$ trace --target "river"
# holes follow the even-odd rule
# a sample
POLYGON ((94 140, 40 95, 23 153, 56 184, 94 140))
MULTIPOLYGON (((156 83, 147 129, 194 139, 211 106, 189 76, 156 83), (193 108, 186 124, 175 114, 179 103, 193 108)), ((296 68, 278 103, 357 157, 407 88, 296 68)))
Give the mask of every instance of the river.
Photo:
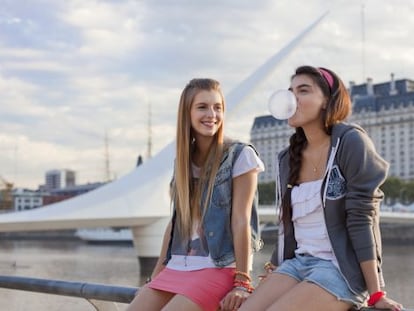
MULTIPOLYGON (((93 245, 78 241, 58 241, 54 240, 42 241, 26 241, 0 240, 0 274, 81 282, 99 283, 112 285, 129 286, 140 286, 141 282, 139 278, 140 272, 134 248, 130 245, 121 244, 103 245, 93 245)), ((413 263, 414 253, 414 244, 408 244, 402 245, 386 243, 384 247, 384 274, 387 285, 386 290, 389 296, 401 302, 407 307, 414 308, 414 267, 413 263)), ((37 311, 41 310, 56 311, 80 311, 95 310, 95 308, 85 300, 77 298, 5 289, 0 288, 0 311, 37 311)), ((256 277, 260 272, 264 262, 268 260, 272 249, 272 245, 266 245, 264 249, 255 256, 253 275, 256 277)), ((111 304, 114 310, 125 310, 126 304, 111 304)))

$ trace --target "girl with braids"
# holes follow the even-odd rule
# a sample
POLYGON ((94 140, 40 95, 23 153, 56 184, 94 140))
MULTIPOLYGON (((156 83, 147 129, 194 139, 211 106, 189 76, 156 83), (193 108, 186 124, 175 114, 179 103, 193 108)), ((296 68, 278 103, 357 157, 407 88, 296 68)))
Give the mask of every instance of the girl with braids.
POLYGON ((294 93, 298 104, 295 114, 288 119, 288 124, 296 129, 290 140, 289 147, 278 155, 277 172, 277 204, 280 208, 280 217, 278 245, 273 254, 270 262, 265 264, 268 274, 248 300, 241 306, 240 311, 263 310, 272 311, 293 310, 336 311, 358 309, 366 304, 384 309, 401 310, 402 306, 388 297, 382 290, 383 282, 381 267, 382 258, 379 225, 379 207, 384 195, 379 188, 386 178, 388 165, 377 153, 372 142, 362 128, 343 122, 351 114, 351 99, 343 83, 333 71, 327 69, 302 66, 297 69, 291 80, 290 90, 294 93))
POLYGON ((252 291, 250 273, 252 262, 252 250, 256 250, 260 242, 258 238, 257 191, 257 174, 264 170, 264 166, 253 147, 249 145, 224 138, 224 115, 225 107, 224 98, 218 82, 212 79, 193 79, 187 84, 181 95, 178 111, 176 142, 176 158, 173 178, 171 184, 171 195, 174 215, 165 232, 161 254, 152 274, 152 280, 141 289, 129 307, 128 311, 156 311, 160 310, 199 311, 233 310, 238 308, 252 291))

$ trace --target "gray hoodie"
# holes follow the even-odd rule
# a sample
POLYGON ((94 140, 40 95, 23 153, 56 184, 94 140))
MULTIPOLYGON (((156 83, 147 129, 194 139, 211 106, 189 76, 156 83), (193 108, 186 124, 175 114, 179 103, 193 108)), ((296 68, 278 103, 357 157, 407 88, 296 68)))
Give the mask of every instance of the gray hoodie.
MULTIPOLYGON (((379 224, 379 209, 384 193, 378 188, 385 180, 389 165, 376 151, 372 142, 365 131, 360 127, 354 124, 339 123, 333 127, 331 138, 331 149, 328 160, 326 173, 322 184, 321 195, 328 235, 331 242, 334 254, 338 262, 340 270, 351 289, 356 293, 361 294, 367 289, 359 263, 368 260, 378 260, 378 272, 381 286, 384 286, 381 268, 382 254, 379 224)), ((274 251, 271 258, 272 263, 279 264, 284 260, 294 257, 294 252, 297 246, 294 235, 293 222, 285 228, 281 223, 279 227, 279 237, 278 246, 274 251)), ((276 187, 276 203, 278 207, 287 188, 289 172, 289 154, 287 148, 278 155, 276 187)))

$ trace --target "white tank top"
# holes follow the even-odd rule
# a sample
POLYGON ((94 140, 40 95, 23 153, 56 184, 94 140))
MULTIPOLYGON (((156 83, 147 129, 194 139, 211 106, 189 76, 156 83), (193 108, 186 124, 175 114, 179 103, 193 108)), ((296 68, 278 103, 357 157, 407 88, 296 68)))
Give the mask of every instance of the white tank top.
POLYGON ((292 188, 292 220, 294 224, 295 236, 298 246, 295 252, 298 254, 309 254, 316 257, 327 260, 331 260, 337 266, 338 264, 333 252, 326 228, 324 213, 322 205, 321 193, 322 179, 314 181, 306 182, 292 188))

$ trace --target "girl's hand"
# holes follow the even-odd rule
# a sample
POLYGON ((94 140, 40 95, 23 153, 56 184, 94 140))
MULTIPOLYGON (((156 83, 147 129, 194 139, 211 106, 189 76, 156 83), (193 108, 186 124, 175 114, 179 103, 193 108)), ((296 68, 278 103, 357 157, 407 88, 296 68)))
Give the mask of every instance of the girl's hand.
POLYGON ((376 308, 383 309, 388 309, 394 311, 401 311, 403 308, 402 304, 399 303, 385 296, 384 296, 374 305, 376 308))
POLYGON ((276 269, 277 267, 269 261, 265 263, 263 268, 265 272, 265 274, 263 275, 259 275, 259 280, 262 281, 264 279, 276 269))
POLYGON ((241 289, 234 288, 234 289, 229 292, 223 299, 220 304, 220 310, 223 311, 232 311, 237 310, 248 297, 249 297, 250 293, 241 289))

